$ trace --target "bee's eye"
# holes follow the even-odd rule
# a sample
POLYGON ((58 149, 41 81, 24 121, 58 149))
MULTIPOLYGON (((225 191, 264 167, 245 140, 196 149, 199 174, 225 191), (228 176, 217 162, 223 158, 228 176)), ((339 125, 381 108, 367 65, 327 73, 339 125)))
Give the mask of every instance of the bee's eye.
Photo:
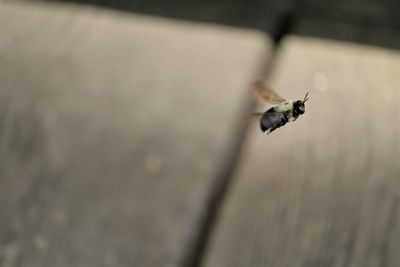
POLYGON ((295 109, 296 109, 298 113, 303 114, 305 111, 304 105, 305 104, 301 103, 298 102, 296 106, 295 104, 295 109))

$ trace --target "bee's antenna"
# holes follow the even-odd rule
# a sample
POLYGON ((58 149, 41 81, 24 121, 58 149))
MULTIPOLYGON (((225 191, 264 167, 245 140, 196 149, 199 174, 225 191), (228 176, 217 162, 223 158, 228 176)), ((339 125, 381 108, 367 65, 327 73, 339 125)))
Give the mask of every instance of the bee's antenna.
POLYGON ((303 103, 304 103, 308 100, 307 95, 308 97, 309 92, 307 92, 304 98, 303 103))

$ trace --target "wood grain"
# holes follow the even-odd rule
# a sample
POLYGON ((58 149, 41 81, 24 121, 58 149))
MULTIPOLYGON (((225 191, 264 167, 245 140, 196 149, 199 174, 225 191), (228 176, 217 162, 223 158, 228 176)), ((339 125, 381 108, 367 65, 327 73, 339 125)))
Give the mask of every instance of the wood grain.
POLYGON ((205 203, 218 180, 219 169, 226 164, 242 123, 241 116, 249 105, 248 86, 269 56, 269 41, 260 33, 229 28, 186 23, 82 7, 25 3, 0 3, 0 266, 46 266, 179 266, 195 242, 207 207, 205 203))
POLYGON ((400 110, 399 106, 400 66, 400 52, 344 43, 295 37, 290 37, 282 43, 272 75, 269 79, 271 84, 282 96, 293 99, 302 99, 306 91, 310 90, 309 100, 306 104, 306 113, 294 123, 290 123, 267 136, 262 134, 255 120, 251 126, 234 184, 227 198, 208 251, 204 266, 277 266, 399 266, 400 234, 400 110))

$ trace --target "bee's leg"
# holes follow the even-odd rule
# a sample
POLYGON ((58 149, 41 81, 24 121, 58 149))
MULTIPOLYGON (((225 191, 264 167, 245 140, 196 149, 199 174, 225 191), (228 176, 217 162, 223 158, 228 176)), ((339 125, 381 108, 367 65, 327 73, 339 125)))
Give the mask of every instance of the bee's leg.
POLYGON ((275 130, 282 126, 282 121, 281 123, 271 128, 270 129, 268 133, 270 133, 275 130))
POLYGON ((288 121, 287 117, 285 116, 281 121, 279 125, 277 126, 279 127, 284 126, 288 121))
POLYGON ((288 121, 286 117, 284 117, 280 122, 279 124, 273 127, 267 132, 269 134, 270 133, 278 128, 279 128, 287 123, 288 121))

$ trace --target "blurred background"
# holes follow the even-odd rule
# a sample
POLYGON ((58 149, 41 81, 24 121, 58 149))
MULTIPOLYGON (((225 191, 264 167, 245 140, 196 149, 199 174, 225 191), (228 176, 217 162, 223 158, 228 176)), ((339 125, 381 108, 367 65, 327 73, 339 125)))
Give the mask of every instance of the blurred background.
POLYGON ((389 47, 398 49, 400 45, 398 34, 400 26, 399 5, 398 1, 390 0, 354 0, 348 1, 342 0, 327 2, 312 0, 261 0, 243 1, 239 0, 229 1, 220 0, 216 1, 165 1, 151 0, 129 1, 120 0, 114 1, 73 0, 69 2, 96 5, 128 12, 136 12, 187 20, 216 23, 256 29, 268 32, 275 41, 279 41, 285 34, 291 34, 329 38, 389 47))
POLYGON ((192 1, 137 0, 37 1, 0 0, 0 266, 76 267, 101 266, 274 266, 324 266, 400 266, 400 91, 400 2, 387 0, 318 1, 314 0, 192 1), (294 100, 301 99, 309 92, 305 115, 268 135, 260 131, 258 118, 251 116, 253 111, 263 112, 272 106, 252 97, 251 84, 256 79, 263 79, 283 97, 294 100))

